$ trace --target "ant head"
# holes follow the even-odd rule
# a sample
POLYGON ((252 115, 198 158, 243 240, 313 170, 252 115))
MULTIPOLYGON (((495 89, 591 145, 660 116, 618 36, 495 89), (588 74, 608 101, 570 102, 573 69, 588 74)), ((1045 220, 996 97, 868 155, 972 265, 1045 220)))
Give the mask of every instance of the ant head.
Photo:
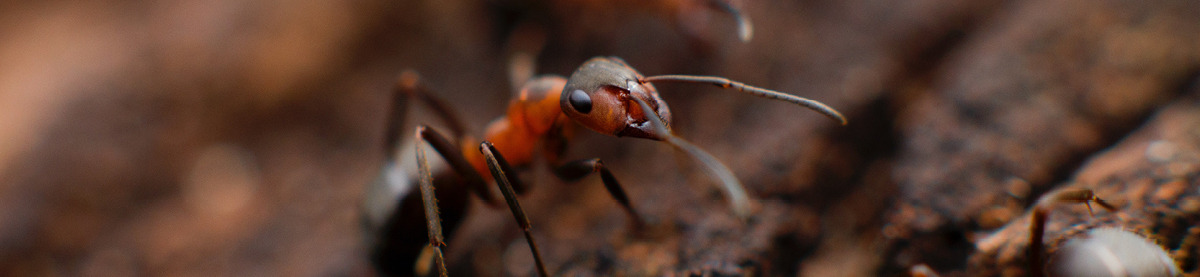
POLYGON ((572 120, 600 133, 621 137, 625 136, 658 140, 664 140, 663 134, 655 131, 647 114, 639 107, 636 98, 648 104, 654 112, 664 123, 669 125, 671 115, 666 103, 662 100, 653 86, 648 83, 641 82, 643 76, 620 59, 613 57, 596 57, 583 64, 571 75, 564 87, 559 101, 562 111, 572 120))

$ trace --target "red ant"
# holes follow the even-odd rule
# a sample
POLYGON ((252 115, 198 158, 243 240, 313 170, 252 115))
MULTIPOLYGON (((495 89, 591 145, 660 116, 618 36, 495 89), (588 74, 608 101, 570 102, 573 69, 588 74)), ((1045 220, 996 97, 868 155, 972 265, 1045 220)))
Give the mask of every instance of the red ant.
MULTIPOLYGON (((554 172, 559 178, 570 181, 579 179, 594 172, 599 174, 610 195, 617 200, 636 226, 644 224, 618 181, 598 158, 559 163, 558 158, 564 151, 575 122, 597 132, 618 137, 633 137, 665 142, 691 155, 720 181, 736 215, 744 219, 750 214, 750 200, 740 183, 726 167, 709 154, 674 134, 669 127, 671 113, 651 82, 684 82, 709 84, 733 89, 761 97, 793 103, 816 111, 845 125, 847 121, 839 112, 817 101, 747 85, 721 77, 670 75, 645 77, 617 57, 595 57, 583 64, 567 79, 557 76, 541 76, 527 82, 509 105, 506 114, 488 125, 482 142, 454 141, 424 125, 416 127, 416 158, 424 219, 415 211, 416 193, 399 193, 401 207, 382 224, 383 216, 377 217, 376 228, 382 228, 373 254, 376 266, 386 273, 406 275, 411 273, 406 261, 418 260, 418 265, 426 266, 431 257, 441 275, 445 276, 443 224, 452 232, 466 208, 465 190, 471 191, 493 208, 500 205, 485 186, 487 182, 495 180, 518 224, 522 229, 533 253, 538 273, 546 277, 546 270, 530 231, 529 222, 516 198, 516 194, 524 192, 526 188, 514 173, 513 165, 530 165, 540 142, 545 159, 555 167, 554 172), (467 186, 440 186, 436 196, 423 144, 419 141, 427 142, 465 182, 467 186), (428 243, 413 233, 416 220, 426 221, 428 243), (451 220, 443 222, 439 214, 439 205, 451 220), (450 200, 437 203, 439 197, 450 200)), ((393 98, 393 110, 388 124, 386 144, 390 153, 395 153, 407 102, 414 98, 428 104, 438 116, 448 123, 454 136, 461 139, 463 126, 444 101, 438 99, 420 83, 415 73, 405 72, 401 77, 393 98)), ((394 160, 394 154, 388 154, 388 161, 394 160)))

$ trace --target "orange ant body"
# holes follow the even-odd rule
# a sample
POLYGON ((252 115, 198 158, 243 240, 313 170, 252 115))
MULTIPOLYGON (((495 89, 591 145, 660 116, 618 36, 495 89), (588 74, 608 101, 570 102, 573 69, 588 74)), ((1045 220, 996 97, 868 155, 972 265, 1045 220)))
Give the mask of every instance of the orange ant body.
MULTIPOLYGON (((704 83, 733 89, 761 97, 793 103, 815 110, 843 124, 847 122, 839 112, 819 102, 778 92, 750 86, 721 77, 670 75, 644 77, 618 57, 597 57, 587 61, 567 79, 557 76, 541 76, 527 82, 509 105, 506 114, 487 125, 482 143, 463 139, 458 144, 424 125, 416 127, 416 153, 423 220, 414 210, 417 193, 399 193, 401 207, 386 218, 370 222, 378 232, 380 241, 373 253, 376 266, 386 273, 401 275, 412 274, 408 267, 390 265, 409 263, 418 252, 431 256, 441 274, 445 275, 442 247, 444 243, 442 224, 452 231, 466 207, 464 186, 442 188, 435 193, 422 142, 426 142, 446 160, 455 173, 463 177, 467 188, 492 207, 500 207, 485 184, 495 181, 530 245, 539 273, 545 277, 546 272, 530 230, 528 221, 515 196, 526 189, 514 173, 513 165, 526 166, 533 162, 540 146, 545 159, 555 166, 554 173, 563 180, 574 180, 599 172, 605 186, 637 226, 644 224, 617 180, 599 159, 584 159, 560 164, 558 158, 565 150, 575 122, 597 132, 618 137, 633 137, 665 142, 693 156, 721 183, 736 215, 742 218, 749 217, 750 199, 731 171, 705 151, 674 135, 669 126, 671 113, 651 82, 681 82, 704 83), (428 244, 421 242, 412 225, 417 219, 426 222, 428 244), (442 223, 439 206, 444 209, 452 220, 442 223), (451 201, 438 202, 438 198, 451 201)), ((393 160, 408 99, 416 98, 426 103, 444 120, 448 122, 456 138, 462 138, 462 124, 443 101, 439 100, 420 84, 414 73, 404 73, 397 88, 387 132, 388 161, 393 160)))

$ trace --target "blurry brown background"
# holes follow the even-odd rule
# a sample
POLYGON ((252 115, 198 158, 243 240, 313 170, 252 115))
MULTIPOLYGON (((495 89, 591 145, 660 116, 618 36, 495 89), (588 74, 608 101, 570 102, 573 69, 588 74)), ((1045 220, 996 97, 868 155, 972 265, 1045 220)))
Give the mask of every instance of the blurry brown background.
MULTIPOLYGON (((395 1, 45 1, 0 4, 0 275, 371 275, 359 221, 363 190, 381 164, 383 128, 391 86, 402 69, 413 69, 463 113, 475 133, 502 112, 511 94, 506 56, 538 38, 511 34, 532 28, 547 38, 537 60, 538 73, 566 75, 590 56, 619 55, 644 74, 717 75, 822 101, 844 112, 851 122, 843 128, 812 112, 791 106, 696 85, 658 85, 675 114, 675 130, 729 165, 761 204, 754 220, 738 223, 707 177, 668 146, 584 133, 572 146, 567 158, 601 157, 626 184, 634 204, 671 227, 650 239, 629 234, 622 214, 595 179, 565 184, 540 170, 529 175, 537 185, 522 199, 553 274, 590 275, 747 274, 825 276, 897 275, 922 262, 947 275, 1023 275, 1024 211, 1041 193, 1064 186, 1096 188, 1101 197, 1117 198, 1131 216, 1107 216, 1104 223, 1136 227, 1174 248, 1200 220, 1200 86, 1200 1, 805 1, 734 0, 756 23, 754 40, 738 42, 732 20, 696 1, 403 0, 395 1)), ((529 275, 532 262, 509 212, 476 206, 446 251, 458 275, 529 275)), ((1051 227, 1051 233, 1090 220, 1077 215, 1051 227)))

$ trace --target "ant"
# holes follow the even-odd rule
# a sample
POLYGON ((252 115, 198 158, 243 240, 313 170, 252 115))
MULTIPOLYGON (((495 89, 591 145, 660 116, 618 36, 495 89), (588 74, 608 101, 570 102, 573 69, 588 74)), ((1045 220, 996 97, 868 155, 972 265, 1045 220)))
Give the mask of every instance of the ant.
POLYGON ((444 232, 453 232, 465 211, 467 190, 476 195, 489 206, 497 209, 501 205, 485 185, 494 181, 524 234, 533 254, 538 274, 548 276, 531 232, 530 224, 516 197, 528 188, 517 178, 514 166, 532 165, 538 150, 553 167, 554 175, 570 182, 598 172, 609 194, 619 203, 636 228, 643 226, 644 222, 615 176, 596 158, 559 163, 559 159, 572 136, 575 123, 602 134, 662 141, 692 156, 721 184, 735 214, 742 219, 748 218, 751 211, 750 198, 733 173, 713 156, 674 134, 670 128, 671 112, 652 84, 658 82, 680 82, 716 85, 765 98, 784 101, 814 110, 844 125, 848 122, 839 112, 820 102, 771 90, 751 86, 722 77, 675 75, 643 76, 621 59, 614 57, 596 57, 587 61, 568 78, 550 75, 537 77, 525 83, 510 103, 505 116, 496 119, 487 126, 482 142, 463 137, 463 125, 445 101, 439 99, 410 71, 402 74, 394 92, 385 141, 388 162, 375 186, 386 186, 398 173, 393 172, 403 119, 409 101, 415 99, 429 105, 435 114, 448 124, 455 141, 425 125, 417 126, 414 134, 419 193, 406 193, 412 188, 398 188, 382 197, 392 197, 393 206, 367 207, 369 228, 378 231, 372 255, 376 266, 384 273, 400 275, 429 273, 430 259, 442 277, 446 275, 443 247, 445 243, 444 232), (448 164, 465 185, 439 185, 436 193, 423 142, 428 143, 448 164), (425 221, 427 238, 415 234, 417 220, 425 221), (419 213, 415 203, 419 197, 422 204, 419 213), (417 261, 415 265, 395 261, 417 261), (451 219, 442 222, 442 214, 451 219))

